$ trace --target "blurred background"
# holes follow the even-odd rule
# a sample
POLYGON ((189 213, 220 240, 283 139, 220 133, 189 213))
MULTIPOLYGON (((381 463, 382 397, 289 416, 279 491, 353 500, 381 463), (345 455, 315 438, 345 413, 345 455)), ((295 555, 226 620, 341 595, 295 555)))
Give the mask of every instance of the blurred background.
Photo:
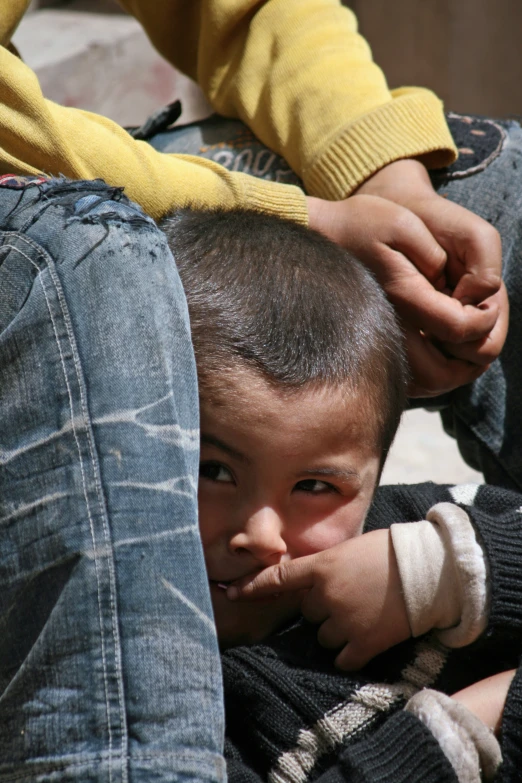
POLYGON ((522 3, 518 0, 403 0, 394 0, 393 5, 386 0, 351 0, 345 3, 357 14, 361 32, 371 44, 374 58, 383 69, 391 86, 421 85, 433 89, 443 100, 447 109, 463 113, 481 114, 491 117, 522 116, 522 3))
MULTIPOLYGON (((448 110, 501 117, 522 116, 522 3, 518 0, 398 0, 392 4, 387 0, 344 0, 357 15, 361 32, 370 43, 375 60, 383 69, 391 86, 420 85, 433 89, 443 100, 448 110)), ((33 14, 38 11, 38 20, 26 17, 18 33, 21 47, 31 30, 52 23, 55 31, 45 28, 38 44, 32 38, 24 56, 29 62, 35 56, 41 68, 49 64, 42 57, 55 61, 74 58, 73 46, 65 38, 74 38, 77 65, 71 76, 78 79, 77 93, 70 87, 66 96, 75 106, 85 85, 80 73, 80 50, 96 49, 90 64, 98 60, 100 73, 104 73, 104 87, 95 95, 85 94, 85 100, 111 102, 115 89, 103 68, 109 60, 115 76, 123 78, 130 65, 125 39, 130 40, 141 67, 147 62, 152 76, 156 76, 152 99, 161 94, 171 97, 173 87, 193 95, 186 108, 187 119, 204 111, 206 105, 195 89, 188 88, 183 79, 176 81, 157 56, 155 62, 147 49, 146 39, 135 21, 125 16, 116 0, 33 0, 30 10, 33 14), (113 50, 110 56, 105 50, 109 45, 113 50)), ((131 110, 120 97, 105 113, 124 124, 131 110)), ((138 123, 143 116, 138 100, 145 101, 143 78, 133 91, 128 84, 129 102, 134 102, 138 123)), ((65 91, 55 82, 49 85, 48 95, 57 99, 65 91)), ((83 107, 100 111, 100 106, 82 103, 83 107)))
MULTIPOLYGON (((345 3, 356 12, 361 32, 370 43, 375 60, 383 69, 391 87, 415 85, 430 87, 442 98, 448 110, 494 117, 522 117, 522 3, 518 0, 397 0, 391 5, 389 0, 349 0, 345 3)), ((176 98, 181 99, 184 110, 179 122, 188 122, 207 116, 211 110, 195 83, 176 71, 155 52, 136 21, 124 13, 114 0, 34 0, 15 35, 14 42, 23 58, 37 73, 45 96, 59 103, 101 113, 123 125, 140 125, 151 112, 176 98)), ((444 434, 437 414, 417 410, 406 413, 383 474, 383 483, 431 480, 454 483, 481 480, 481 475, 467 467, 460 457, 455 443, 444 434)))

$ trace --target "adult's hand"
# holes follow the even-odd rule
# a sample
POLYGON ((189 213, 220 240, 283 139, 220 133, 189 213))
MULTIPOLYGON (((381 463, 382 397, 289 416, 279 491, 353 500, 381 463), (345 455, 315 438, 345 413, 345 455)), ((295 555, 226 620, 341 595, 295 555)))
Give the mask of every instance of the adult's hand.
POLYGON ((365 182, 354 196, 339 203, 308 198, 310 225, 352 252, 373 271, 396 308, 405 328, 412 378, 410 393, 414 396, 427 396, 442 393, 474 380, 500 352, 507 332, 508 308, 506 292, 501 283, 501 247, 498 233, 491 225, 467 210, 441 197, 433 189, 426 170, 418 161, 404 160, 390 164, 365 182))

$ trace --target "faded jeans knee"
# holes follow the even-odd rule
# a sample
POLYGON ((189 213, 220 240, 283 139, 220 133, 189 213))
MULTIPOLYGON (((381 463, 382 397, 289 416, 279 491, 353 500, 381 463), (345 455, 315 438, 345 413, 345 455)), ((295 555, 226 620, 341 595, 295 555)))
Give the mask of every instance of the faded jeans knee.
POLYGON ((2 543, 0 554, 0 781, 17 780, 223 780, 224 768, 221 753, 223 725, 219 660, 197 523, 198 419, 196 378, 186 308, 176 269, 161 232, 141 210, 104 184, 49 181, 16 190, 0 190, 0 436, 0 512, 2 543))

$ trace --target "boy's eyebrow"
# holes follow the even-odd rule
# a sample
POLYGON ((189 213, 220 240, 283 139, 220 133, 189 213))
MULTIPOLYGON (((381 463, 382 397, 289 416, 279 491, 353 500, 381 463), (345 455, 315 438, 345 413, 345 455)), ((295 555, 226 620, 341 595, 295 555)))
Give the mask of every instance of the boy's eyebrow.
POLYGON ((356 469, 345 469, 329 467, 319 467, 317 468, 303 471, 303 474, 316 476, 319 475, 327 477, 335 477, 343 479, 353 479, 355 478, 360 480, 360 475, 356 469))
POLYGON ((248 458, 242 453, 215 436, 201 432, 201 443, 214 446, 230 454, 230 455, 243 462, 249 462, 248 458))

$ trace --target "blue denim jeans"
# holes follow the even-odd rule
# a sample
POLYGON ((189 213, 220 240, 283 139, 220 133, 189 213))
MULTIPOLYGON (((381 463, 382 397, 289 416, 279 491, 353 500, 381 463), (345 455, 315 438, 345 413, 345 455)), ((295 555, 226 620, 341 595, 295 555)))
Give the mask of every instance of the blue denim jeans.
MULTIPOLYGON (((517 121, 496 122, 496 132, 492 122, 471 118, 459 118, 454 127, 461 133, 469 126, 463 152, 457 164, 441 174, 434 173, 434 185, 442 194, 485 218, 499 230, 503 241, 503 275, 509 294, 511 309, 510 328, 507 341, 501 356, 478 381, 443 397, 424 401, 428 407, 440 409, 445 429, 457 439, 461 452, 470 465, 483 472, 487 482, 522 491, 522 415, 522 231, 522 129, 517 121), (479 165, 466 166, 466 157, 471 152, 466 146, 492 134, 495 146, 495 133, 504 138, 496 151, 487 150, 486 159, 479 165)), ((163 152, 178 152, 204 156, 222 164, 231 170, 240 171, 274 181, 299 184, 299 180, 283 159, 262 145, 241 122, 215 116, 204 121, 157 134, 149 142, 163 152)))
POLYGON ((142 211, 104 183, 70 183, 58 180, 23 187, 15 180, 0 191, 0 781, 104 781, 222 781, 225 777, 222 755, 223 717, 219 658, 197 524, 198 414, 196 379, 185 301, 174 263, 162 233, 142 211))

